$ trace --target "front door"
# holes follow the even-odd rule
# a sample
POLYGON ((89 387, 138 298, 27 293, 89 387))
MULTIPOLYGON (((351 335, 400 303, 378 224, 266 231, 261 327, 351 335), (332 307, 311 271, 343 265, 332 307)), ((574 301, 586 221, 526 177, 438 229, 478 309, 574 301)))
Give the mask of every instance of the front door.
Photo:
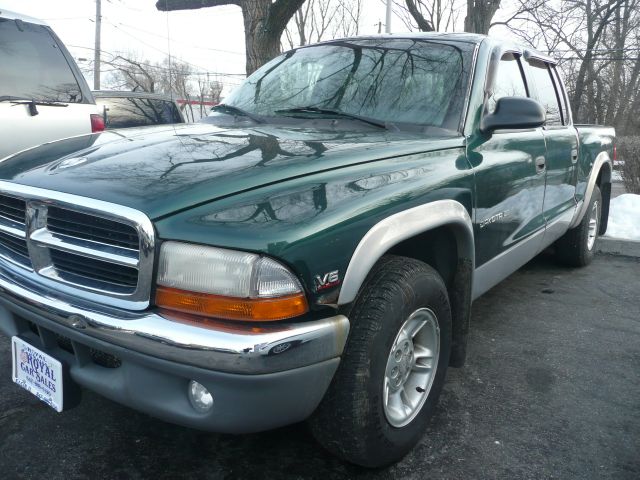
MULTIPOLYGON (((544 230, 543 202, 545 187, 545 177, 543 167, 546 152, 544 135, 541 128, 513 131, 496 131, 490 134, 476 133, 469 143, 468 157, 474 168, 476 189, 475 231, 476 257, 476 269, 490 261, 504 259, 504 268, 510 268, 513 263, 504 256, 508 254, 522 263, 504 274, 502 278, 535 255, 541 243, 544 230)), ((488 108, 490 112, 499 98, 510 96, 529 96, 522 72, 519 55, 508 53, 502 57, 497 70, 488 108)))

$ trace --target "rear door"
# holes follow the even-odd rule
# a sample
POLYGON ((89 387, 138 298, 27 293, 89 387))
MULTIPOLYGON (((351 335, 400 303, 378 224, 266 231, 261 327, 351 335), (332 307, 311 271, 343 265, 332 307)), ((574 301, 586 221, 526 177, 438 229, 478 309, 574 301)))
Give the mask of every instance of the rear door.
POLYGON ((97 114, 98 110, 84 80, 78 75, 70 57, 47 26, 0 17, 0 158, 23 149, 53 140, 91 132, 90 114, 97 114), (56 102, 57 106, 29 104, 30 99, 40 102, 56 102))
POLYGON ((527 63, 526 71, 528 82, 532 89, 533 96, 545 107, 547 114, 547 120, 543 129, 546 145, 546 188, 543 209, 547 230, 544 243, 549 244, 567 230, 575 209, 575 179, 578 154, 578 139, 577 132, 572 125, 567 106, 565 92, 553 65, 536 59, 530 59, 527 63))

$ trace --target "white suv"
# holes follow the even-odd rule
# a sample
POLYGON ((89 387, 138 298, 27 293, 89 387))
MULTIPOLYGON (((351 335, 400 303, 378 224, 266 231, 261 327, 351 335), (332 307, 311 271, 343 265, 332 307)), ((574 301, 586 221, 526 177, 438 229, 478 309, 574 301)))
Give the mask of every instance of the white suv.
POLYGON ((23 149, 54 140, 104 130, 104 123, 94 99, 81 73, 70 54, 51 28, 39 20, 3 10, 0 14, 0 159, 23 149))

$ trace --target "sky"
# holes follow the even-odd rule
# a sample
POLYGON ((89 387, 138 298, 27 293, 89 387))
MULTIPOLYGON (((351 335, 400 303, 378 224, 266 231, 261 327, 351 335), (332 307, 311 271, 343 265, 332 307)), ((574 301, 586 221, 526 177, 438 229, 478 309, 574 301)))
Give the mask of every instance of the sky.
MULTIPOLYGON (((165 13, 155 9, 155 0, 102 0, 102 26, 101 47, 105 60, 115 55, 130 52, 145 60, 162 61, 170 51, 172 57, 188 62, 196 72, 209 72, 212 76, 226 84, 226 90, 239 83, 245 70, 244 41, 244 31, 240 7, 233 5, 165 13)), ((70 51, 85 74, 89 85, 93 86, 91 69, 95 34, 95 0, 0 0, 0 10, 5 9, 45 20, 53 29, 70 51)), ((385 4, 380 0, 364 0, 365 6, 360 28, 362 34, 377 33, 377 23, 385 19, 385 4)), ((393 18, 399 32, 406 30, 399 18, 393 18)), ((108 66, 103 66, 103 70, 108 70, 108 66)))
MULTIPOLYGON (((139 60, 154 62, 164 60, 169 53, 175 58, 190 64, 194 72, 198 72, 210 79, 221 81, 224 85, 223 97, 242 81, 245 72, 244 31, 240 7, 232 5, 191 10, 168 12, 160 12, 155 7, 156 0, 102 0, 102 24, 101 47, 103 60, 109 60, 116 55, 133 56, 139 60)), ((70 51, 86 77, 89 85, 93 87, 93 59, 95 32, 95 0, 0 0, 0 11, 4 9, 45 20, 53 29, 70 51)), ((385 0, 363 0, 363 10, 360 25, 360 34, 378 33, 378 22, 385 22, 385 0)), ((407 28, 399 16, 393 15, 392 22, 392 33, 406 32, 407 28)), ((108 87, 109 66, 102 64, 102 88, 108 87)), ((458 23, 463 22, 465 11, 459 10, 458 23)))

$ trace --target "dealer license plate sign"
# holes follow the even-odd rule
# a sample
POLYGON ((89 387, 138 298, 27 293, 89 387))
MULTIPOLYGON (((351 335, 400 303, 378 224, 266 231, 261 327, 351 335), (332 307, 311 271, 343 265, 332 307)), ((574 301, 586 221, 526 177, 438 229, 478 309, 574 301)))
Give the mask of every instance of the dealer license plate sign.
POLYGON ((14 336, 12 340, 12 371, 13 381, 34 395, 60 413, 63 408, 63 372, 61 362, 46 354, 19 338, 14 336))

